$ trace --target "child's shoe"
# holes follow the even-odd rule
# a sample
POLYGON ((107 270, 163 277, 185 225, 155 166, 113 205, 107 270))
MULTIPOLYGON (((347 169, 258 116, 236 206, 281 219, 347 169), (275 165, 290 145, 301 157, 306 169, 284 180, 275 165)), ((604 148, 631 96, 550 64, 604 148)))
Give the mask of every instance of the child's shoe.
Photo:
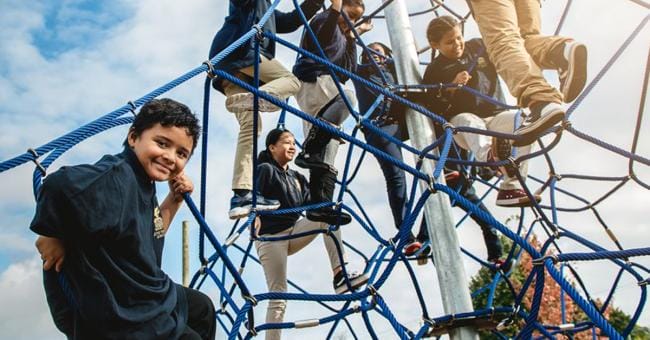
POLYGON ((488 260, 494 265, 494 267, 497 271, 501 271, 504 273, 508 273, 512 267, 513 263, 513 261, 507 261, 501 258, 497 258, 497 259, 488 260))
MULTIPOLYGON (((229 218, 234 220, 248 216, 251 210, 252 206, 252 192, 249 191, 248 193, 242 196, 236 194, 231 198, 230 203, 229 218)), ((258 194, 257 199, 256 209, 260 211, 275 210, 280 207, 280 202, 276 200, 271 199, 267 199, 262 196, 258 194)))
MULTIPOLYGON (((500 189, 497 196, 496 203, 497 206, 506 207, 529 207, 535 205, 526 194, 525 190, 519 189, 514 189, 506 190, 500 189)), ((537 204, 542 201, 541 195, 537 194, 533 194, 537 204)))
POLYGON ((412 256, 422 248, 422 244, 418 241, 416 240, 412 240, 412 242, 411 242, 405 246, 404 245, 403 251, 405 256, 412 256))
MULTIPOLYGON (((247 92, 239 93, 226 97, 226 108, 229 112, 236 113, 247 112, 252 112, 254 107, 254 97, 253 93, 247 92)), ((259 98, 259 112, 273 112, 278 111, 281 109, 274 104, 266 100, 259 98)))
POLYGON ((542 102, 534 104, 530 108, 530 114, 526 116, 521 125, 515 132, 515 135, 519 136, 520 138, 514 140, 512 145, 519 147, 529 145, 536 141, 542 133, 563 120, 565 114, 565 110, 560 104, 552 102, 542 102))
MULTIPOLYGON (((507 160, 511 155, 512 146, 509 140, 501 138, 493 138, 491 147, 488 153, 488 162, 497 162, 507 160)), ((511 178, 516 176, 516 170, 512 164, 506 164, 507 165, 496 167, 492 168, 499 171, 503 174, 507 174, 511 178)))
MULTIPOLYGON (((352 272, 348 274, 347 278, 353 291, 363 285, 367 283, 368 279, 367 275, 363 273, 352 272)), ((333 286, 336 294, 341 294, 345 293, 349 291, 346 279, 343 275, 343 271, 341 271, 335 275, 333 281, 333 286)))
POLYGON ((563 95, 565 103, 569 103, 575 100, 577 96, 581 93, 586 83, 587 75, 587 49, 585 45, 574 41, 567 41, 563 47, 562 59, 558 64, 563 66, 558 69, 560 84, 560 90, 563 95))

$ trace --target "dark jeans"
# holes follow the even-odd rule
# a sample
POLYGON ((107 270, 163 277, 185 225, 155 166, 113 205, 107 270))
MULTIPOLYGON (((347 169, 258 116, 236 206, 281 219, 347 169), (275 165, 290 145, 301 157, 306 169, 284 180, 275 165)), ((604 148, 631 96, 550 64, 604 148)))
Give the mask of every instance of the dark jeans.
MULTIPOLYGON (((408 202, 407 187, 405 171, 397 166, 385 160, 376 157, 384 176, 389 203, 396 228, 399 228, 402 224, 408 202)), ((363 132, 367 143, 372 146, 388 154, 398 160, 403 161, 401 148, 382 136, 375 134, 364 129, 363 132)), ((398 139, 400 138, 401 134, 400 128, 398 124, 391 124, 380 127, 383 132, 398 139)), ((413 234, 410 239, 414 239, 413 234)))
POLYGON ((215 309, 211 299, 206 295, 199 291, 189 288, 183 287, 187 299, 188 307, 188 315, 187 326, 181 335, 179 339, 184 340, 195 340, 193 339, 211 340, 215 338, 216 330, 216 326, 215 309))

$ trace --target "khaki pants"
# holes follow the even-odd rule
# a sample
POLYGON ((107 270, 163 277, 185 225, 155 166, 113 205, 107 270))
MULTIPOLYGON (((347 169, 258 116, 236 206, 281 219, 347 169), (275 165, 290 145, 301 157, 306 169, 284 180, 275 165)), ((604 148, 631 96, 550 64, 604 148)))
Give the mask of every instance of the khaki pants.
POLYGON ((533 102, 552 102, 561 103, 563 99, 562 94, 548 83, 543 76, 541 69, 557 69, 550 57, 551 50, 571 39, 563 37, 540 35, 541 26, 540 5, 540 0, 471 0, 472 11, 486 46, 489 57, 496 67, 497 71, 507 85, 511 94, 518 99, 518 104, 523 107, 527 107, 533 102))
MULTIPOLYGON (((462 113, 453 117, 449 122, 455 126, 465 126, 480 129, 506 133, 513 133, 514 129, 514 123, 516 115, 516 111, 505 111, 493 117, 483 119, 471 113, 462 113)), ((487 161, 487 155, 492 143, 493 137, 475 133, 463 132, 459 132, 453 136, 454 140, 460 147, 473 153, 477 161, 483 162, 487 161)), ((504 178, 500 185, 500 190, 522 189, 517 177, 513 178, 504 173, 504 178)), ((529 154, 533 144, 516 148, 515 149, 514 157, 517 158, 529 154)), ((523 179, 527 177, 528 162, 525 161, 519 164, 519 171, 523 179)))
MULTIPOLYGON (((306 113, 315 117, 323 107, 339 94, 336 84, 330 75, 320 75, 315 82, 304 82, 296 96, 296 100, 301 110, 306 113)), ((325 163, 333 166, 340 142, 336 140, 331 140, 327 147, 324 158, 325 163)), ((354 108, 356 105, 356 98, 353 91, 343 86, 344 94, 354 108)), ((346 107, 345 112, 340 112, 335 120, 338 122, 331 122, 337 125, 341 125, 350 114, 346 107)), ((306 139, 312 124, 307 121, 303 121, 303 132, 306 139)))
MULTIPOLYGON (((252 170, 253 132, 253 111, 245 112, 235 114, 240 126, 233 170, 232 189, 252 189, 252 170)), ((263 91, 271 94, 283 100, 296 94, 300 88, 300 81, 278 61, 274 59, 270 60, 263 56, 260 57, 259 74, 260 81, 266 83, 258 88, 263 91)), ((229 97, 235 94, 247 91, 232 83, 224 81, 223 87, 225 95, 229 97)), ((254 73, 254 65, 240 70, 239 72, 252 77, 254 73)), ((258 135, 262 128, 262 120, 258 118, 258 135)))
MULTIPOLYGON (((256 241, 255 244, 258 255, 264 271, 268 289, 271 292, 287 292, 287 257, 301 250, 315 239, 320 234, 313 234, 298 238, 278 241, 256 241)), ((315 222, 304 218, 297 221, 294 227, 278 233, 268 236, 277 237, 291 235, 319 229, 328 229, 328 224, 321 222, 315 222)), ((270 300, 267 308, 266 323, 282 323, 286 307, 286 300, 270 300)), ((341 266, 335 242, 333 238, 326 234, 322 234, 332 270, 341 266)), ((281 337, 281 329, 271 329, 266 331, 265 340, 279 340, 281 337)), ((341 240, 341 231, 338 229, 332 232, 341 248, 341 252, 343 252, 343 246, 341 240)))

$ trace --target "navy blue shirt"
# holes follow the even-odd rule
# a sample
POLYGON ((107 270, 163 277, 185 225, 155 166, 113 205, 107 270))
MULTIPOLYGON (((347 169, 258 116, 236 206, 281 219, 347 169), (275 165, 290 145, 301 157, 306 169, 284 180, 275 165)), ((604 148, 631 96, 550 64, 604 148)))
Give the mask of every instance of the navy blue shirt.
MULTIPOLYGON (((209 54, 210 60, 252 29, 253 25, 258 23, 271 6, 271 0, 230 0, 229 13, 222 28, 218 31, 213 39, 209 54)), ((223 70, 229 73, 233 73, 240 69, 253 65, 255 59, 253 39, 237 48, 216 65, 216 69, 223 70)), ((294 9, 293 11, 286 13, 276 10, 265 23, 262 28, 265 32, 276 33, 289 33, 295 31, 303 24, 298 10, 294 9)), ((306 0, 300 6, 307 20, 314 16, 323 4, 324 0, 306 0)), ((269 59, 273 59, 275 55, 275 41, 265 37, 260 43, 260 53, 269 59)), ((216 89, 223 92, 221 81, 217 80, 212 84, 216 89)))
MULTIPOLYGON (((278 200, 281 203, 279 209, 284 209, 298 207, 308 204, 310 199, 308 183, 305 177, 297 171, 290 169, 285 170, 278 165, 276 161, 272 160, 259 164, 257 168, 257 185, 259 193, 266 198, 278 200)), ((261 222, 260 235, 277 233, 292 227, 300 217, 300 213, 293 214, 273 215, 264 215, 260 216, 261 222)))
MULTIPOLYGON (((423 79, 423 84, 430 84, 451 83, 459 72, 468 71, 472 77, 466 85, 482 94, 493 98, 501 102, 505 102, 504 96, 497 77, 496 69, 487 57, 483 43, 481 39, 472 39, 465 42, 465 49, 463 55, 457 60, 451 60, 440 54, 427 66, 423 79)), ((448 119, 460 113, 466 112, 473 113, 480 117, 485 118, 493 116, 502 111, 503 109, 469 92, 458 89, 453 93, 444 90, 430 89, 422 99, 424 105, 431 111, 448 119)))
MULTIPOLYGON (((310 23, 309 26, 315 34, 322 49, 330 62, 350 72, 355 72, 357 67, 355 39, 346 36, 338 26, 338 20, 340 16, 340 12, 330 8, 329 9, 316 15, 310 23)), ((323 65, 308 57, 301 54, 293 68, 293 72, 301 81, 308 82, 315 82, 318 76, 329 74, 327 66, 323 65)), ((320 56, 317 46, 309 33, 305 30, 302 37, 300 47, 316 55, 320 56)), ((339 80, 344 83, 350 78, 348 76, 338 73, 339 80)))
MULTIPOLYGON (((62 239, 65 243, 66 257, 63 269, 63 274, 70 287, 72 309, 74 313, 74 335, 67 335, 75 338, 164 339, 176 339, 186 326, 187 314, 187 301, 181 287, 175 284, 160 267, 163 244, 163 238, 154 236, 154 215, 158 207, 155 192, 155 185, 148 177, 132 150, 126 148, 121 154, 105 156, 93 165, 80 165, 62 168, 46 177, 39 194, 35 215, 30 228, 38 234, 62 239)), ((60 287, 51 287, 56 283, 49 279, 45 286, 48 301, 51 294, 60 294, 60 287)))

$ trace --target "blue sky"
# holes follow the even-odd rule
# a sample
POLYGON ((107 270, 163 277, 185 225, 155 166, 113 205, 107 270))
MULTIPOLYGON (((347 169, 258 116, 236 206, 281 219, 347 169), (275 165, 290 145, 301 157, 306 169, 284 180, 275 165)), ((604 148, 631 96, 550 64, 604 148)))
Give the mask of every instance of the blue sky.
MULTIPOLYGON (((143 95, 205 61, 213 34, 223 23, 226 1, 197 0, 193 1, 33 1, 5 0, 0 3, 0 119, 5 130, 0 136, 0 161, 20 154, 28 148, 41 145, 143 95)), ((40 284, 39 262, 33 244, 35 237, 27 228, 34 209, 31 185, 32 165, 24 165, 0 174, 3 189, 0 196, 0 305, 17 307, 0 311, 0 338, 61 339, 49 319, 40 284)), ((650 33, 647 26, 572 117, 574 127, 626 149, 630 147, 650 33)), ((575 1, 564 30, 590 47, 590 80, 647 13, 632 2, 575 1)), ((235 120, 223 108, 223 96, 213 92, 211 105, 208 221, 219 236, 224 237, 231 225, 226 216, 232 160, 237 127, 235 120)), ((626 248, 642 247, 650 245, 650 226, 647 219, 648 192, 633 184, 629 184, 600 207, 601 214, 626 248)), ((619 176, 627 174, 627 161, 590 145, 566 134, 551 155, 559 172, 619 176)), ((385 235, 394 232, 379 170, 374 160, 370 158, 354 188, 385 235)), ((290 275, 315 292, 329 292, 329 282, 322 245, 318 241, 290 260, 290 275)), ((119 152, 126 127, 119 127, 83 142, 56 162, 51 169, 67 164, 93 162, 103 154, 119 152)), ((386 285, 385 294, 394 313, 416 328, 419 316, 410 314, 412 296, 400 290, 402 273, 398 268, 393 280, 386 285)), ((611 243, 591 215, 560 214, 560 223, 611 249, 611 243)), ((199 114, 202 106, 203 77, 197 77, 164 95, 183 101, 199 114)), ((176 281, 180 281, 180 232, 178 227, 168 237, 164 263, 165 269, 176 281)), ((605 294, 608 281, 598 278, 605 270, 613 280, 615 270, 607 265, 577 264, 578 268, 597 294, 605 294)), ((611 186, 567 180, 562 183, 565 187, 593 200, 611 186)), ((470 226, 459 231, 462 245, 480 255, 485 251, 477 228, 470 226)), ((565 1, 544 1, 544 33, 552 32, 565 1)), ((614 302, 630 312, 631 304, 639 296, 633 282, 627 281, 614 302)), ((248 268, 245 277, 255 292, 264 292, 263 277, 258 267, 248 268)), ((344 234, 361 243, 361 248, 371 252, 375 246, 356 226, 344 230, 344 234)), ((287 320, 305 319, 314 316, 308 305, 290 305, 287 320)), ((413 18, 412 26, 419 47, 425 44, 423 28, 431 17, 413 18)), ((638 152, 646 157, 650 156, 649 122, 645 119, 638 152)), ((424 288, 435 315, 443 315, 434 283, 424 288)), ((375 20, 376 28, 365 37, 366 41, 388 41, 383 21, 375 20)), ((531 175, 545 178, 549 170, 542 159, 531 161, 531 175)), ((502 221, 518 211, 495 208, 489 196, 489 207, 502 221)), ((431 266, 416 269, 422 280, 436 280, 431 266)), ((282 48, 277 58, 290 66, 296 55, 282 48)), ((198 183, 198 156, 187 168, 198 183)), ((409 0, 409 10, 426 8, 428 2, 409 0)), ((276 123, 277 114, 264 116, 265 131, 276 123)), ((196 226, 194 222, 192 250, 193 270, 196 266, 196 226)), ((289 117, 289 127, 300 137, 300 122, 289 117)), ((641 179, 650 179, 648 167, 637 166, 641 179)), ((311 329, 292 334, 322 336, 322 331, 311 329)), ((569 242, 562 242, 565 251, 579 251, 579 247, 569 242)), ((465 37, 477 36, 476 28, 469 23, 465 37)), ((299 40, 300 31, 284 37, 292 41, 299 40)), ((176 221, 191 219, 184 209, 176 221)), ((478 267, 465 259, 469 274, 478 267)), ((448 1, 455 8, 463 8, 463 1, 448 1)), ((650 316, 647 311, 642 317, 644 325, 650 324, 650 316)), ((367 1, 369 10, 377 7, 379 1, 367 1)), ((256 319, 263 319, 263 307, 256 310, 256 319)), ((549 81, 557 83, 555 73, 547 73, 549 81)), ((639 259, 640 263, 650 267, 649 259, 639 259)), ((159 185, 160 195, 164 195, 166 185, 159 185)), ((289 9, 291 3, 285 1, 280 8, 289 9)), ((575 206, 575 202, 563 198, 563 203, 575 206)), ((389 329, 378 321, 378 328, 389 329)))

